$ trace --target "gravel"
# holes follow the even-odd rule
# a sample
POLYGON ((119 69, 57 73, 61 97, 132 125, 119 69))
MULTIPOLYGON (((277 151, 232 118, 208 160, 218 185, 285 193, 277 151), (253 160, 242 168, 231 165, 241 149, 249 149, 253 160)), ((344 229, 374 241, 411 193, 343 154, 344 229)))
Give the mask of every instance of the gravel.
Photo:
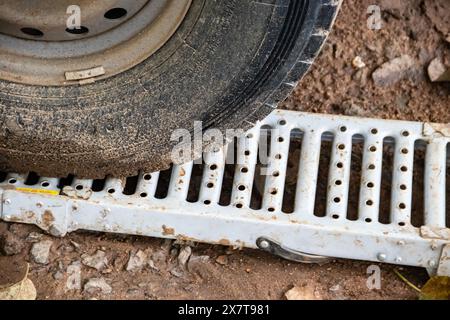
POLYGON ((37 263, 39 264, 43 264, 44 265, 49 263, 49 259, 50 251, 53 241, 49 240, 44 240, 33 244, 31 251, 32 260, 37 263))

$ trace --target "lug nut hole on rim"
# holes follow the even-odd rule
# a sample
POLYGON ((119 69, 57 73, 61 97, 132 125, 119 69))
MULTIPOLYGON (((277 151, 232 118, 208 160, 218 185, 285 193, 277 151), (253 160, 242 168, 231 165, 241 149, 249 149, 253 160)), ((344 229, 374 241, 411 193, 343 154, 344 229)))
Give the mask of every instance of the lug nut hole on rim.
POLYGON ((82 27, 72 29, 68 28, 66 29, 66 33, 67 32, 74 35, 81 35, 89 33, 89 29, 87 27, 81 26, 82 27))
POLYGON ((114 8, 107 11, 104 16, 106 19, 113 20, 119 19, 125 17, 127 14, 128 13, 126 9, 122 8, 114 8))
POLYGON ((39 38, 44 36, 44 34, 41 30, 34 28, 29 27, 25 27, 21 29, 21 32, 28 36, 30 36, 34 37, 39 38))

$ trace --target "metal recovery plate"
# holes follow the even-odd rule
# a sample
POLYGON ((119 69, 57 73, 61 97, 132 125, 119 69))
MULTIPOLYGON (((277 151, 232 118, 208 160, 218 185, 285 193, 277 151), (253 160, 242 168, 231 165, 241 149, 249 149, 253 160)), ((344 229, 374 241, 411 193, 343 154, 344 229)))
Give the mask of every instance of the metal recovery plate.
POLYGON ((450 142, 449 125, 367 119, 338 116, 310 114, 278 110, 251 130, 233 146, 206 154, 200 164, 190 163, 159 173, 143 173, 136 177, 125 179, 108 178, 102 181, 46 178, 31 175, 4 174, 0 181, 1 217, 4 221, 34 224, 56 236, 79 230, 88 230, 188 240, 241 247, 260 248, 293 260, 307 262, 326 262, 326 256, 423 267, 434 273, 450 276, 449 150, 450 142))

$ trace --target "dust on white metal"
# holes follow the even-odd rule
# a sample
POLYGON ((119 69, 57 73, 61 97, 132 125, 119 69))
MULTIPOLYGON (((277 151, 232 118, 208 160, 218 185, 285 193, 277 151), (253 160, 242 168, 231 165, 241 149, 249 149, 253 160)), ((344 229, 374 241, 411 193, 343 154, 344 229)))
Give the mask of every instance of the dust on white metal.
POLYGON ((5 221, 34 224, 56 236, 61 236, 77 230, 87 230, 187 240, 267 250, 293 260, 320 262, 326 257, 353 259, 423 267, 434 273, 450 276, 450 249, 449 209, 446 205, 446 174, 449 163, 449 144, 448 125, 430 124, 415 122, 393 121, 311 114, 278 110, 257 125, 237 143, 239 165, 235 168, 229 204, 220 204, 225 171, 225 151, 205 155, 197 202, 187 202, 194 165, 190 163, 172 168, 167 195, 162 199, 155 197, 161 173, 143 173, 139 176, 135 192, 131 195, 123 194, 124 180, 108 178, 101 191, 92 191, 93 181, 76 179, 62 190, 59 179, 42 178, 33 186, 25 185, 26 176, 9 173, 0 186, 0 194, 2 199, 1 218, 5 221), (255 173, 258 163, 258 147, 262 126, 278 130, 271 137, 269 162, 266 167, 269 173, 259 190, 262 194, 261 209, 251 209, 252 195, 255 191, 255 173), (423 203, 423 222, 417 227, 412 222, 414 155, 418 140, 425 148, 423 203), (302 140, 295 194, 292 205, 293 212, 283 213, 283 204, 290 143, 295 138, 294 131, 300 134, 302 140), (349 195, 353 144, 356 139, 362 140, 363 145, 358 217, 350 220, 347 215, 349 200, 356 195, 349 195), (324 139, 332 143, 327 191, 326 214, 322 217, 315 215, 316 194, 318 182, 322 143, 324 139), (387 141, 393 145, 393 158, 389 221, 380 222, 382 177, 383 173, 383 146, 387 141))

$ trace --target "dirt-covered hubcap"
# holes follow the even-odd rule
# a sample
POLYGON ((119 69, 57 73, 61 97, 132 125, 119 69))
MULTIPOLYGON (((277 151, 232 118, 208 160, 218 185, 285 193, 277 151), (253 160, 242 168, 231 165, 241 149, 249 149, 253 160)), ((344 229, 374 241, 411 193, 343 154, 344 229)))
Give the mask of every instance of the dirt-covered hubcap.
POLYGON ((127 70, 151 56, 172 36, 183 20, 191 4, 191 0, 60 0, 56 1, 46 0, 0 0, 0 79, 20 83, 34 85, 47 85, 51 86, 77 84, 81 81, 88 82, 112 76, 127 70))

